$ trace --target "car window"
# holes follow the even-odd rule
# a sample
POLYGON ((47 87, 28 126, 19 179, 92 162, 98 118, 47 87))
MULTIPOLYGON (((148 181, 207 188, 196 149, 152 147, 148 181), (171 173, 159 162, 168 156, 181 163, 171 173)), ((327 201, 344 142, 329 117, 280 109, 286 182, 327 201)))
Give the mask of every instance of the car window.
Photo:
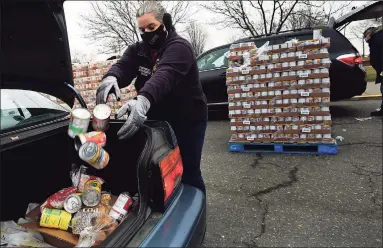
POLYGON ((215 50, 199 58, 198 62, 197 60, 198 67, 200 71, 205 70, 209 70, 228 67, 228 59, 226 56, 226 51, 227 53, 229 49, 228 47, 217 50, 215 50))
POLYGON ((69 114, 68 110, 57 104, 41 94, 37 92, 22 90, 1 89, 1 127, 0 131, 1 133, 42 123, 48 121, 54 120, 56 118, 63 117, 69 114))

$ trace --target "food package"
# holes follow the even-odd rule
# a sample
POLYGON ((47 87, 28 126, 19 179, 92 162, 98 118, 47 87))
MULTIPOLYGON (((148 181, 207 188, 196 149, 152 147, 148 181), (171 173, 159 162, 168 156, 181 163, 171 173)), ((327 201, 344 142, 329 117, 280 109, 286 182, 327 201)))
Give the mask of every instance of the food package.
POLYGON ((48 198, 40 207, 41 214, 43 212, 44 208, 61 209, 63 209, 65 199, 69 196, 69 195, 74 194, 77 192, 77 187, 72 186, 72 187, 65 188, 55 193, 48 198))
POLYGON ((78 234, 80 235, 78 243, 75 247, 90 247, 96 245, 100 243, 112 232, 116 229, 118 225, 117 221, 108 215, 94 211, 80 211, 73 217, 72 222, 72 229, 74 234, 78 234))

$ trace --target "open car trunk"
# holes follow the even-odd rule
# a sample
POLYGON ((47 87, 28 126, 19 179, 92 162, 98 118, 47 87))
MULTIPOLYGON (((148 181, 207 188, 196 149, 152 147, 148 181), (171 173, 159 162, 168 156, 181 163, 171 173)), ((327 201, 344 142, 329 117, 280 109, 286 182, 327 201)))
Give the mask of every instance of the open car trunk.
MULTIPOLYGON (((95 170, 80 159, 74 147, 73 139, 67 135, 67 121, 59 128, 42 133, 35 133, 34 138, 12 147, 8 147, 1 152, 1 221, 14 220, 16 223, 19 218, 23 218, 29 203, 42 203, 52 194, 64 188, 72 186, 72 182, 69 174, 72 164, 87 165, 87 174, 98 176, 105 180, 103 190, 111 191, 112 195, 117 196, 122 192, 128 192, 132 195, 139 193, 139 204, 117 228, 114 232, 105 239, 101 246, 125 246, 143 224, 148 213, 148 199, 151 198, 151 207, 160 211, 164 208, 163 200, 164 195, 161 183, 161 178, 157 164, 160 158, 167 154, 176 146, 175 141, 172 137, 172 132, 167 123, 157 123, 153 122, 147 124, 155 127, 144 126, 132 139, 121 141, 117 139, 117 132, 124 122, 116 121, 111 122, 109 129, 105 132, 108 139, 104 148, 110 155, 109 164, 102 170, 95 170), (149 175, 151 179, 149 184, 149 175)), ((50 243, 54 246, 59 246, 64 243, 50 243)))

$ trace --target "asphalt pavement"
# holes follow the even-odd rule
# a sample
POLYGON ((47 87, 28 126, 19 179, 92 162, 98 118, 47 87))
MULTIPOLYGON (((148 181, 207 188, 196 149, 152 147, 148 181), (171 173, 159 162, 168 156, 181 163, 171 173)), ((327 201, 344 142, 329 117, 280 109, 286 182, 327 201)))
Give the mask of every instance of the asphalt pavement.
POLYGON ((342 136, 344 141, 338 141, 340 152, 336 155, 302 155, 247 153, 229 153, 227 143, 230 135, 229 120, 213 120, 209 121, 204 147, 202 162, 202 169, 207 188, 207 219, 208 225, 204 247, 317 247, 328 246, 355 247, 382 247, 382 118, 375 117, 368 120, 360 121, 355 118, 364 118, 380 104, 380 100, 365 100, 361 101, 348 101, 333 103, 331 107, 332 118, 334 123, 332 127, 333 137, 342 136))

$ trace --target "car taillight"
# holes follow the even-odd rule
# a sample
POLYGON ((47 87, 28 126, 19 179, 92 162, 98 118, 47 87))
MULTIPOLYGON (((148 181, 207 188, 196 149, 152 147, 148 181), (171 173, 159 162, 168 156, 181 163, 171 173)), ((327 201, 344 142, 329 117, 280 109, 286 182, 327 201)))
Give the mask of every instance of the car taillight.
POLYGON ((183 171, 183 166, 179 148, 178 146, 164 158, 162 160, 160 163, 160 168, 163 182, 164 196, 164 200, 166 201, 179 183, 180 183, 182 177, 183 171))
POLYGON ((351 66, 355 66, 363 63, 363 60, 361 56, 358 56, 354 54, 343 54, 345 55, 338 56, 337 59, 338 60, 346 64, 351 66))

